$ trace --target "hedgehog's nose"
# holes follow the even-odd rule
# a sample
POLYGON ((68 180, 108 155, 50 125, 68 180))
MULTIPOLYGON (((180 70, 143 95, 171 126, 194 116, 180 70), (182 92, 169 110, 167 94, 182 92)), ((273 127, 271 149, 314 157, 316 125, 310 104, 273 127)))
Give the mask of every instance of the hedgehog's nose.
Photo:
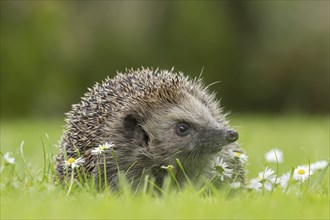
POLYGON ((239 137, 238 132, 232 129, 228 129, 230 130, 227 130, 225 135, 226 141, 230 143, 235 142, 238 138, 239 137))

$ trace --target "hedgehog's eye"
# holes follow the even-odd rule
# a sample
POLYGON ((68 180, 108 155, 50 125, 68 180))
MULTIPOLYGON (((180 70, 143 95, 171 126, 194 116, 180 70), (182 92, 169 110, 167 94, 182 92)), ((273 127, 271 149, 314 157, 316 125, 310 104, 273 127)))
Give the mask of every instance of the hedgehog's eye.
POLYGON ((190 132, 190 127, 191 129, 190 125, 184 122, 179 123, 177 124, 175 129, 177 134, 177 135, 182 137, 188 135, 190 132))

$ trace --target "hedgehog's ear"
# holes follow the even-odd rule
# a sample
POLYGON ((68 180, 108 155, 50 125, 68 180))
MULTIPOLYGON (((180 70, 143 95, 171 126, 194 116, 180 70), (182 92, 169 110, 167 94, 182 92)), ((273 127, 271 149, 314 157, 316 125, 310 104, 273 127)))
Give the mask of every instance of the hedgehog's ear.
POLYGON ((142 120, 136 115, 132 115, 130 114, 125 117, 123 121, 123 130, 124 136, 128 139, 134 140, 144 145, 148 145, 149 139, 149 137, 140 124, 141 124, 142 120))

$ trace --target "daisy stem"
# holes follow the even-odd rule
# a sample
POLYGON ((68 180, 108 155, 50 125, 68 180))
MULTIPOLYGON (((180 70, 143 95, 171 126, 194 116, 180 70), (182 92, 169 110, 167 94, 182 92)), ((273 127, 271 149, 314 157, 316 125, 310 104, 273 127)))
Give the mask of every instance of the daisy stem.
POLYGON ((319 176, 316 180, 317 181, 314 181, 313 185, 310 187, 308 191, 311 192, 322 180, 326 172, 330 165, 330 163, 328 163, 326 167, 322 170, 319 176))
POLYGON ((14 163, 12 166, 12 168, 10 174, 10 178, 13 182, 14 176, 15 173, 16 175, 16 167, 14 163))
MULTIPOLYGON (((229 186, 224 195, 225 200, 226 199, 227 199, 229 195, 232 190, 231 186, 230 188, 229 186)), ((235 176, 234 178, 231 182, 232 185, 236 180, 237 179, 239 174, 241 173, 239 171, 235 176)))
POLYGON ((13 164, 11 165, 12 169, 10 175, 10 176, 13 181, 14 177, 15 175, 16 177, 21 183, 23 180, 19 175, 17 171, 16 166, 17 165, 13 164))
POLYGON ((118 172, 119 174, 120 170, 117 157, 115 152, 113 148, 111 149, 112 151, 111 152, 114 159, 117 167, 118 172))
POLYGON ((309 185, 309 181, 311 172, 310 167, 310 159, 308 155, 308 154, 305 149, 301 147, 302 151, 304 152, 307 157, 308 165, 308 174, 306 186, 304 190, 303 189, 303 181, 301 181, 301 188, 300 186, 301 193, 303 193, 307 191, 309 185))
POLYGON ((187 174, 186 173, 180 160, 177 158, 176 161, 181 170, 185 177, 188 183, 192 190, 194 188, 187 174))
POLYGON ((108 188, 107 187, 107 180, 106 165, 106 161, 105 154, 103 154, 103 160, 104 174, 104 189, 108 188))
POLYGON ((308 156, 308 176, 306 186, 304 190, 304 193, 307 191, 309 186, 311 173, 310 164, 310 159, 308 156))
POLYGON ((101 177, 102 179, 100 164, 98 164, 98 183, 99 191, 101 191, 102 184, 102 180, 101 177))
POLYGON ((289 178, 288 183, 284 191, 284 195, 285 193, 286 195, 289 190, 291 183, 292 178, 294 173, 294 169, 296 168, 292 167, 291 170, 289 178))
POLYGON ((175 176, 173 172, 171 172, 173 171, 169 169, 168 172, 173 180, 174 180, 176 184, 179 189, 180 191, 181 189, 180 185, 175 176))
POLYGON ((271 192, 272 194, 274 190, 275 190, 278 177, 279 169, 279 163, 277 155, 275 151, 274 152, 276 159, 276 174, 274 182, 272 186, 271 192))
POLYGON ((41 141, 42 145, 43 153, 44 164, 43 175, 43 180, 45 181, 47 178, 47 160, 45 147, 44 142, 42 136, 40 136, 41 141))
POLYGON ((70 193, 73 185, 74 179, 74 169, 72 169, 71 176, 70 184, 67 194, 68 197, 70 193))
POLYGON ((149 175, 145 175, 144 178, 142 191, 144 195, 145 193, 146 195, 148 187, 149 175))
POLYGON ((20 146, 20 150, 21 158, 23 163, 24 169, 25 174, 28 176, 30 176, 30 177, 33 182, 34 178, 28 168, 25 158, 23 150, 24 141, 22 141, 20 146))

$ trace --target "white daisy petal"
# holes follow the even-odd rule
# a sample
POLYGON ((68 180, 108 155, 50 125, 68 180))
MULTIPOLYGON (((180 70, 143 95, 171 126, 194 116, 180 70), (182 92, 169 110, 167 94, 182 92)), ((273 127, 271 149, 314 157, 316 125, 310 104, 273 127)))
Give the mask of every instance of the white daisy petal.
POLYGON ((104 152, 109 149, 111 149, 115 146, 111 141, 110 143, 106 142, 105 144, 101 145, 100 145, 92 150, 91 149, 91 154, 94 155, 98 155, 103 153, 104 152))
MULTIPOLYGON (((313 171, 322 170, 327 166, 329 162, 325 160, 321 160, 323 161, 318 161, 314 163, 310 164, 310 169, 313 171)), ((308 167, 307 164, 306 166, 308 167)))
POLYGON ((246 163, 248 160, 248 156, 245 154, 241 154, 241 156, 239 158, 242 163, 246 163))
POLYGON ((265 154, 265 158, 267 162, 272 163, 282 163, 283 161, 283 152, 280 150, 276 148, 275 148, 271 150, 265 154))
POLYGON ((241 187, 241 183, 239 182, 234 182, 230 184, 229 183, 229 187, 233 189, 236 189, 241 187))
POLYGON ((237 159, 242 163, 246 163, 248 161, 248 157, 247 155, 237 151, 234 151, 230 149, 229 151, 229 155, 234 159, 237 160, 237 159))
POLYGON ((267 181, 263 184, 264 189, 268 191, 271 191, 273 189, 274 185, 271 183, 273 182, 267 181))
POLYGON ((282 190, 285 190, 287 188, 290 178, 290 172, 288 172, 284 174, 279 178, 280 184, 280 188, 281 186, 282 190))
POLYGON ((74 168, 78 167, 84 163, 86 161, 81 157, 76 159, 72 157, 68 159, 69 160, 64 161, 64 165, 66 168, 71 167, 72 169, 76 169, 74 168))
POLYGON ((257 191, 261 191, 262 187, 262 185, 258 179, 256 178, 252 179, 251 179, 248 186, 247 187, 247 188, 257 191))
POLYGON ((214 170, 217 176, 221 178, 219 179, 223 182, 225 177, 231 178, 233 174, 233 169, 230 169, 228 164, 222 160, 224 159, 219 157, 218 160, 218 162, 215 162, 214 166, 214 170))
POLYGON ((170 171, 174 169, 174 166, 172 165, 165 165, 167 166, 163 165, 159 168, 163 169, 168 170, 170 171))
POLYGON ((269 168, 267 166, 264 171, 260 172, 259 173, 258 178, 260 181, 265 180, 270 180, 275 177, 274 172, 275 171, 269 168))
POLYGON ((11 157, 9 152, 5 153, 7 154, 3 154, 5 155, 3 156, 5 161, 9 164, 15 164, 15 158, 13 157, 11 157))
POLYGON ((308 167, 303 166, 299 166, 294 170, 293 179, 299 182, 303 182, 310 177, 313 173, 313 171, 308 169, 308 167))

